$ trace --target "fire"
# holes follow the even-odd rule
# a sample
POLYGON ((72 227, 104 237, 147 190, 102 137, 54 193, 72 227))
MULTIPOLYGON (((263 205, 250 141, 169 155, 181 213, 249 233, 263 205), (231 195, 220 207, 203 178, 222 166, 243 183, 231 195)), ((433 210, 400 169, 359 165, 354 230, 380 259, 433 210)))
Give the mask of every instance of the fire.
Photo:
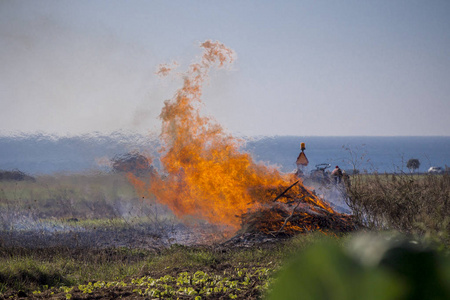
MULTIPOLYGON (((171 99, 166 101, 161 113, 162 129, 160 137, 163 144, 160 158, 163 169, 162 173, 154 172, 148 182, 129 174, 129 178, 140 194, 148 196, 154 195, 159 202, 166 205, 179 217, 190 215, 206 220, 211 223, 230 226, 234 231, 240 228, 241 216, 250 211, 259 209, 266 205, 272 205, 272 200, 296 179, 289 175, 281 174, 277 169, 260 164, 255 163, 250 155, 241 151, 242 141, 231 136, 212 118, 200 115, 202 88, 212 67, 222 68, 234 61, 235 53, 221 43, 208 40, 200 45, 204 50, 199 62, 192 64, 184 74, 184 83, 171 99)), ((291 190, 300 195, 304 195, 304 201, 313 203, 332 213, 331 208, 299 184, 291 190)), ((170 68, 163 64, 159 73, 166 75, 170 68)))

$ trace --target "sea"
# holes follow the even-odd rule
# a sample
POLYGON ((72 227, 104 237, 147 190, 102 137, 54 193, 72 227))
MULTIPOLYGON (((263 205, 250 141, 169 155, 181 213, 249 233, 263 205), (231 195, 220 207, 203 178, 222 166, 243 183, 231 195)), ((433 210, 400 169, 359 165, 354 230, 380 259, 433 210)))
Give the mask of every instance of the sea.
MULTIPOLYGON (((411 172, 406 168, 407 160, 412 159, 419 159, 420 167, 414 172, 421 173, 426 172, 431 167, 443 167, 450 166, 450 136, 399 136, 391 137, 343 136, 339 137, 307 136, 259 136, 257 137, 241 137, 245 141, 240 150, 250 153, 257 162, 276 167, 283 172, 293 172, 296 168, 296 160, 300 152, 300 144, 305 142, 306 148, 304 152, 310 162, 306 169, 313 170, 320 164, 326 164, 333 168, 337 165, 342 169, 350 172, 354 170, 369 173, 392 173, 411 172)), ((146 136, 135 134, 114 133, 110 135, 90 134, 80 136, 60 137, 41 134, 28 135, 0 136, 0 170, 19 170, 30 175, 68 173, 93 172, 110 172, 110 166, 107 162, 115 157, 133 151, 158 157, 159 142, 156 136, 146 136)))

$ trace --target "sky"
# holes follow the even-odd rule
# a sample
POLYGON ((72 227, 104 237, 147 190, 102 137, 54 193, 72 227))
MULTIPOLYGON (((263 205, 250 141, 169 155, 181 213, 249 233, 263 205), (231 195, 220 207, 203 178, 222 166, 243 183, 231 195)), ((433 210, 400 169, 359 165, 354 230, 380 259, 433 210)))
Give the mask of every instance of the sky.
POLYGON ((236 52, 237 59, 230 68, 212 72, 204 92, 203 113, 211 116, 231 133, 237 135, 362 136, 450 136, 450 1, 381 0, 377 1, 198 1, 62 1, 32 0, 18 1, 0 0, 0 135, 44 133, 67 136, 97 132, 106 134, 116 131, 143 133, 158 133, 160 126, 159 114, 165 100, 170 99, 182 83, 180 75, 162 79, 154 74, 159 64, 177 61, 179 65, 177 72, 182 72, 201 55, 200 43, 206 40, 220 41, 236 52))

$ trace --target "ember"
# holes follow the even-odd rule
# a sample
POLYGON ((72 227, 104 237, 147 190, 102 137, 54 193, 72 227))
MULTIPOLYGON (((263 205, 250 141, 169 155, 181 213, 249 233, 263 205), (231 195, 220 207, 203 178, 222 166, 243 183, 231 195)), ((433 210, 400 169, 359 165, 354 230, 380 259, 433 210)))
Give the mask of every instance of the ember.
MULTIPOLYGON (((193 216, 206 220, 211 223, 226 226, 229 234, 237 232, 243 223, 250 230, 264 233, 281 232, 288 234, 318 229, 340 229, 348 231, 352 224, 345 217, 337 213, 326 203, 310 192, 299 182, 294 174, 282 174, 277 169, 255 163, 250 155, 240 151, 241 141, 231 136, 210 117, 205 117, 200 114, 202 88, 211 67, 222 67, 234 60, 234 52, 219 42, 206 41, 200 45, 204 50, 200 62, 192 64, 184 76, 184 83, 171 100, 166 101, 160 116, 162 123, 161 139, 163 144, 161 162, 164 173, 153 172, 148 182, 129 173, 129 178, 141 195, 149 197, 155 196, 157 201, 168 206, 178 217, 193 216), (283 198, 284 203, 276 198, 283 198)), ((159 73, 166 75, 171 70, 163 64, 159 73)))
POLYGON ((296 205, 282 203, 278 203, 269 208, 259 210, 255 212, 244 214, 242 217, 243 230, 248 233, 261 233, 270 234, 276 236, 290 236, 298 233, 302 233, 315 230, 328 231, 350 232, 356 229, 356 225, 352 216, 342 214, 332 213, 307 203, 303 203, 299 201, 296 205))

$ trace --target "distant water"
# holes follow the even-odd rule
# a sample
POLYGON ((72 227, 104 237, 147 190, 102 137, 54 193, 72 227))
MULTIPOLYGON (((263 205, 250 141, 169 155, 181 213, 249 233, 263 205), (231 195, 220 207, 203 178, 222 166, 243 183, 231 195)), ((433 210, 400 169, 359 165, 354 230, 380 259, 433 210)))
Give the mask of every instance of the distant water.
POLYGON ((306 148, 305 153, 309 161, 309 169, 314 169, 315 164, 330 163, 333 167, 338 164, 343 170, 352 170, 354 165, 360 171, 387 173, 407 171, 406 164, 409 159, 414 158, 419 159, 421 165, 417 172, 426 172, 430 166, 450 166, 450 137, 309 137, 277 136, 279 137, 262 138, 248 143, 248 147, 257 159, 270 162, 279 165, 282 171, 289 172, 296 168, 295 162, 300 150, 300 142, 306 142, 306 148))
MULTIPOLYGON (((360 171, 396 172, 407 171, 406 162, 412 158, 418 158, 421 164, 418 172, 424 172, 431 166, 450 166, 450 137, 316 137, 277 136, 269 137, 248 138, 244 150, 250 152, 256 160, 278 166, 282 172, 290 172, 295 169, 295 162, 300 150, 300 142, 306 142, 305 152, 310 162, 309 168, 313 169, 315 164, 328 163, 333 166, 338 165, 343 169, 353 169, 353 164, 360 171)), ((110 136, 92 135, 59 138, 40 135, 13 137, 0 137, 0 169, 7 170, 17 169, 32 174, 48 174, 58 172, 79 172, 97 170, 108 171, 107 167, 99 162, 133 150, 149 152, 156 156, 158 145, 157 139, 137 135, 115 134, 110 136)))

